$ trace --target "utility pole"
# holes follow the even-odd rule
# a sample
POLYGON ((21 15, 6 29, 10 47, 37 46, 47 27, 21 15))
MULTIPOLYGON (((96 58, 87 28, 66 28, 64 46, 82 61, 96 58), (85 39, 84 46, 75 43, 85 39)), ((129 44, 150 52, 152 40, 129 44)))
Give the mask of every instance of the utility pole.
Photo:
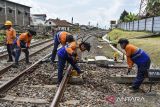
POLYGON ((90 20, 88 23, 88 26, 92 25, 91 24, 90 20))
POLYGON ((146 10, 147 5, 149 1, 150 0, 141 0, 140 4, 139 13, 140 18, 142 15, 142 17, 146 15, 147 11, 146 10))
POLYGON ((71 22, 73 25, 74 18, 73 20, 73 16, 71 22))
POLYGON ((97 21, 97 27, 96 25, 97 29, 99 25, 97 21))

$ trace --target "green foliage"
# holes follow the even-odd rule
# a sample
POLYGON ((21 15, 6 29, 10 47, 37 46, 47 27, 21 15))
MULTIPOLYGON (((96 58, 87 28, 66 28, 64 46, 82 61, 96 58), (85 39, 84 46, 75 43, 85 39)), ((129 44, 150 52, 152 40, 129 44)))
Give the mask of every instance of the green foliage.
POLYGON ((148 17, 155 16, 159 16, 160 14, 160 0, 149 0, 146 8, 146 12, 147 12, 146 16, 148 17))
POLYGON ((0 32, 0 42, 4 42, 3 41, 5 37, 5 34, 0 32))
POLYGON ((128 15, 128 13, 125 9, 121 15, 119 20, 123 22, 124 22, 125 15, 126 17, 128 15))
POLYGON ((130 12, 127 16, 124 17, 124 22, 128 22, 136 20, 138 20, 138 16, 133 13, 130 12))
POLYGON ((138 17, 138 16, 133 13, 130 12, 129 14, 126 10, 124 10, 120 17, 119 21, 122 22, 128 22, 136 20, 140 19, 138 17))
POLYGON ((135 39, 132 37, 136 37, 145 35, 152 34, 148 32, 141 32, 129 31, 125 31, 118 29, 114 29, 108 34, 107 38, 109 39, 109 37, 112 42, 118 41, 121 38, 128 38, 130 42, 131 43, 140 48, 146 51, 150 56, 153 64, 158 65, 156 66, 160 66, 160 50, 159 45, 160 47, 160 36, 148 38, 139 39, 135 39), (131 38, 133 39, 130 39, 131 38))

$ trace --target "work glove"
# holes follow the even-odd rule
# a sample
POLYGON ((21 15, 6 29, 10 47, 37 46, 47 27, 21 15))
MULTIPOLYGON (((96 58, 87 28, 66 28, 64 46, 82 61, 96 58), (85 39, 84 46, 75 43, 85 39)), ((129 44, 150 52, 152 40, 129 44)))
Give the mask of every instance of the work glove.
POLYGON ((74 57, 78 56, 77 55, 77 53, 73 52, 72 55, 74 57))
POLYGON ((132 68, 128 68, 127 76, 128 74, 129 76, 131 69, 132 71, 132 68))

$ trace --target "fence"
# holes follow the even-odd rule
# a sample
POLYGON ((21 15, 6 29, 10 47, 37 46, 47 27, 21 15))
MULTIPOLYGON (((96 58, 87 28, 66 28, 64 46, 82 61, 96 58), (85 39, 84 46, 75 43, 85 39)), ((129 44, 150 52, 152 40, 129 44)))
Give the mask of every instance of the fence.
POLYGON ((117 27, 121 29, 132 31, 143 31, 156 32, 160 32, 160 16, 156 17, 153 17, 140 20, 129 22, 123 22, 118 24, 117 27))

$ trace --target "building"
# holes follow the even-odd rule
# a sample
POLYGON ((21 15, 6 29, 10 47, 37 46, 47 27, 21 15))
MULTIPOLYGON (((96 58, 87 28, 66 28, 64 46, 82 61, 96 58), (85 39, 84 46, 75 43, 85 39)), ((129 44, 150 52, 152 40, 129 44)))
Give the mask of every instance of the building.
POLYGON ((27 26, 30 25, 30 9, 31 7, 17 3, 7 0, 0 0, 0 23, 1 25, 5 23, 6 19, 7 20, 13 21, 11 22, 15 25, 23 26, 27 26))
POLYGON ((89 27, 85 25, 81 25, 80 28, 80 29, 85 31, 90 29, 89 28, 89 27))
POLYGON ((116 21, 115 20, 111 20, 110 23, 110 28, 112 29, 116 28, 116 21))
POLYGON ((61 20, 57 18, 58 19, 48 19, 45 23, 46 26, 50 26, 52 28, 58 28, 58 30, 70 31, 70 28, 74 25, 70 23, 65 20, 61 20))
POLYGON ((40 25, 44 25, 46 20, 47 16, 46 14, 32 14, 31 17, 31 25, 37 26, 40 25))

